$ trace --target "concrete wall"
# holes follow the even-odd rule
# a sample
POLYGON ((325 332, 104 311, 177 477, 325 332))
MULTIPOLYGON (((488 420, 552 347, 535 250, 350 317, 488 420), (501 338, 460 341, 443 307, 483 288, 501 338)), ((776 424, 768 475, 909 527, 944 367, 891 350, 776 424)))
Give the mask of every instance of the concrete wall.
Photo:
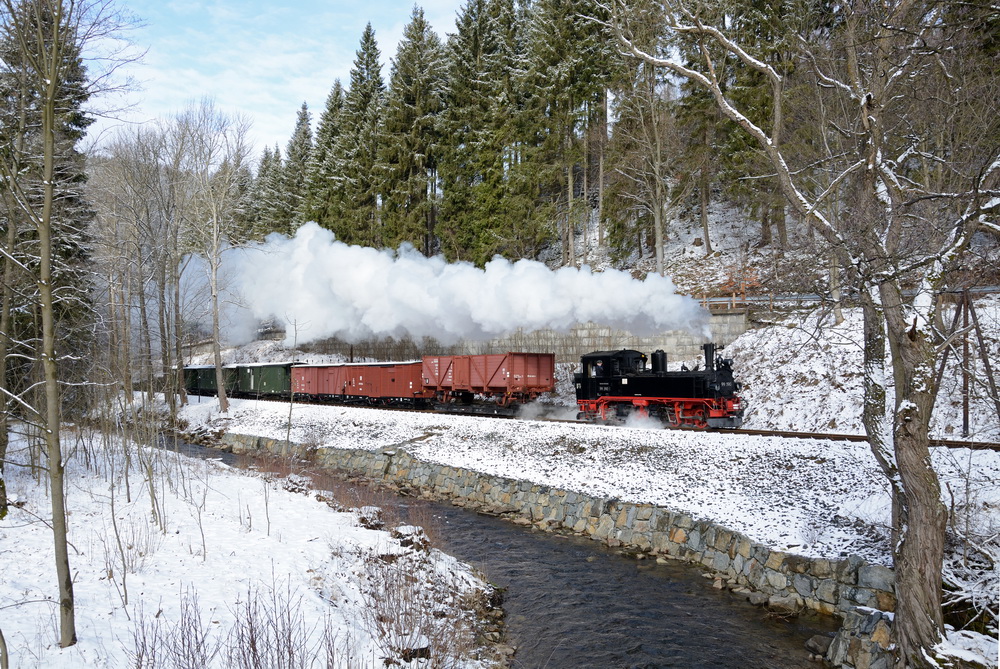
POLYGON ((871 611, 891 611, 895 609, 894 572, 854 556, 840 560, 806 558, 773 550, 720 525, 662 507, 603 498, 416 459, 400 447, 379 452, 322 448, 309 453, 300 445, 245 435, 225 434, 222 441, 235 452, 263 451, 288 456, 309 457, 321 466, 373 478, 402 489, 474 509, 510 517, 516 523, 533 525, 541 529, 571 531, 617 547, 623 547, 646 555, 670 557, 705 567, 756 603, 789 612, 807 609, 843 617, 846 623, 825 656, 842 667, 888 667, 889 615, 872 621, 871 611))

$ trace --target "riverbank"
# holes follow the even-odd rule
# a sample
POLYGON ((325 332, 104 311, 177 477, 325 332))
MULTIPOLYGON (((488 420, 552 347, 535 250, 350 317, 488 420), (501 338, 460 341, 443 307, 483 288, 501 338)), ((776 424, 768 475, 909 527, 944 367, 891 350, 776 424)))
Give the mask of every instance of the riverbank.
MULTIPOLYGON (((422 460, 622 501, 652 504, 720 523, 767 547, 807 557, 837 559, 855 555, 873 564, 890 565, 888 538, 889 498, 882 476, 865 443, 783 439, 769 437, 445 415, 333 406, 321 406, 233 399, 228 415, 219 415, 217 400, 194 397, 179 415, 191 428, 291 441, 312 448, 360 449, 375 452, 400 447, 422 460)), ((944 486, 977 499, 996 494, 995 482, 1000 480, 1000 453, 959 449, 935 449, 934 458, 944 486)))
MULTIPOLYGON (((859 443, 779 440, 775 438, 445 416, 335 407, 293 406, 281 403, 236 401, 227 416, 218 416, 213 400, 204 399, 185 408, 183 415, 193 427, 259 436, 280 444, 286 437, 315 454, 327 449, 358 450, 379 457, 401 450, 423 462, 528 483, 528 491, 547 496, 550 488, 615 503, 619 508, 662 507, 675 514, 669 527, 684 534, 684 550, 704 550, 709 535, 696 524, 708 523, 739 535, 768 554, 738 557, 761 564, 761 575, 794 590, 796 573, 802 587, 804 571, 781 567, 769 573, 763 570, 773 554, 812 559, 816 564, 853 563, 855 570, 845 587, 815 601, 835 600, 858 585, 858 567, 864 562, 882 585, 862 594, 872 608, 891 608, 884 566, 888 564, 887 528, 888 500, 866 447, 859 443)), ((962 481, 963 489, 983 493, 1000 474, 996 453, 942 451, 934 454, 946 480, 962 481)), ((730 562, 743 548, 717 547, 718 533, 712 533, 712 562, 727 552, 730 562)), ((619 528, 605 524, 601 540, 620 540, 619 528)), ((811 595, 823 584, 811 581, 811 595)))

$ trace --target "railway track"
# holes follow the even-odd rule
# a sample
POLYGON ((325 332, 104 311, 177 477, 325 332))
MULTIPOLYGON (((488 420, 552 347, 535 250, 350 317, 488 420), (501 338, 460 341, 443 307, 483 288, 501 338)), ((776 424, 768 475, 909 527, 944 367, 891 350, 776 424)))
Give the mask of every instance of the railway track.
MULTIPOLYGON (((708 429, 703 431, 713 433, 779 437, 780 438, 811 439, 837 441, 868 442, 867 436, 862 435, 835 433, 814 433, 772 430, 738 429, 708 429)), ((956 440, 930 439, 930 447, 967 448, 974 450, 989 450, 1000 451, 1000 443, 956 440)), ((543 419, 539 419, 554 422, 583 423, 583 421, 563 419, 543 419)), ((675 428, 666 427, 663 429, 691 432, 692 428, 675 428)), ((694 430, 698 432, 703 430, 694 430)))
MULTIPOLYGON (((513 419, 518 417, 515 408, 490 405, 452 406, 440 405, 430 409, 424 408, 389 406, 378 406, 348 403, 349 404, 326 404, 326 406, 340 406, 385 411, 395 411, 513 419)), ((666 427, 663 429, 690 432, 703 432, 800 439, 811 439, 837 441, 868 442, 868 438, 862 435, 836 433, 812 433, 776 430, 734 429, 719 429, 695 430, 681 427, 675 428, 666 427)), ((930 447, 967 448, 974 450, 991 450, 1000 452, 1000 443, 938 439, 930 439, 930 447)), ((577 424, 596 424, 573 419, 547 417, 543 415, 529 420, 547 422, 577 424)), ((259 397, 260 401, 288 402, 287 398, 259 397)))
MULTIPOLYGON (((787 438, 794 438, 862 442, 868 442, 867 437, 861 435, 822 433, 805 433, 784 431, 751 430, 743 429, 733 430, 714 430, 718 432, 726 432, 739 434, 782 437, 787 438)), ((958 440, 930 439, 930 447, 967 448, 974 450, 989 450, 1000 451, 1000 443, 967 441, 958 440)))

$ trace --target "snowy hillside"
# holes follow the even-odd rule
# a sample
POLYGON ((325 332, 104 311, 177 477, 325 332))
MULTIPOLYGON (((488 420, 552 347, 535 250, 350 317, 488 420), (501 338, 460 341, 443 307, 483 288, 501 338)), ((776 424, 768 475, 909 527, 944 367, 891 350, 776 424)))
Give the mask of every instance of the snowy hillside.
MULTIPOLYGON (((862 382, 862 327, 860 310, 846 310, 844 323, 834 326, 832 314, 813 313, 788 316, 770 326, 749 331, 724 350, 723 355, 733 359, 738 378, 743 384, 742 395, 749 405, 745 427, 759 429, 780 429, 852 434, 864 434, 861 420, 862 382)), ((970 350, 971 382, 969 439, 1000 443, 1000 418, 990 393, 980 352, 973 332, 970 350)), ((933 437, 949 439, 962 439, 963 412, 962 375, 958 356, 954 353, 949 356, 931 423, 933 437)), ((976 300, 975 307, 982 327, 994 373, 1000 372, 1000 296, 991 296, 976 300)))

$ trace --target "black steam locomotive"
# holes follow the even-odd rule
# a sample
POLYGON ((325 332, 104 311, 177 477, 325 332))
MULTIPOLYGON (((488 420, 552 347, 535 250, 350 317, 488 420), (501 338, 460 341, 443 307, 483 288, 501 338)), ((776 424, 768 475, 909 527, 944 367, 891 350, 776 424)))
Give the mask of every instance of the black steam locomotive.
POLYGON ((666 352, 658 350, 652 354, 652 367, 647 370, 647 355, 635 350, 593 352, 582 357, 582 372, 575 374, 576 397, 579 408, 578 418, 583 420, 617 422, 635 416, 655 418, 670 427, 711 428, 736 428, 741 425, 744 411, 742 400, 738 395, 739 383, 734 380, 731 359, 716 358, 716 344, 704 344, 705 368, 667 372, 666 352))

